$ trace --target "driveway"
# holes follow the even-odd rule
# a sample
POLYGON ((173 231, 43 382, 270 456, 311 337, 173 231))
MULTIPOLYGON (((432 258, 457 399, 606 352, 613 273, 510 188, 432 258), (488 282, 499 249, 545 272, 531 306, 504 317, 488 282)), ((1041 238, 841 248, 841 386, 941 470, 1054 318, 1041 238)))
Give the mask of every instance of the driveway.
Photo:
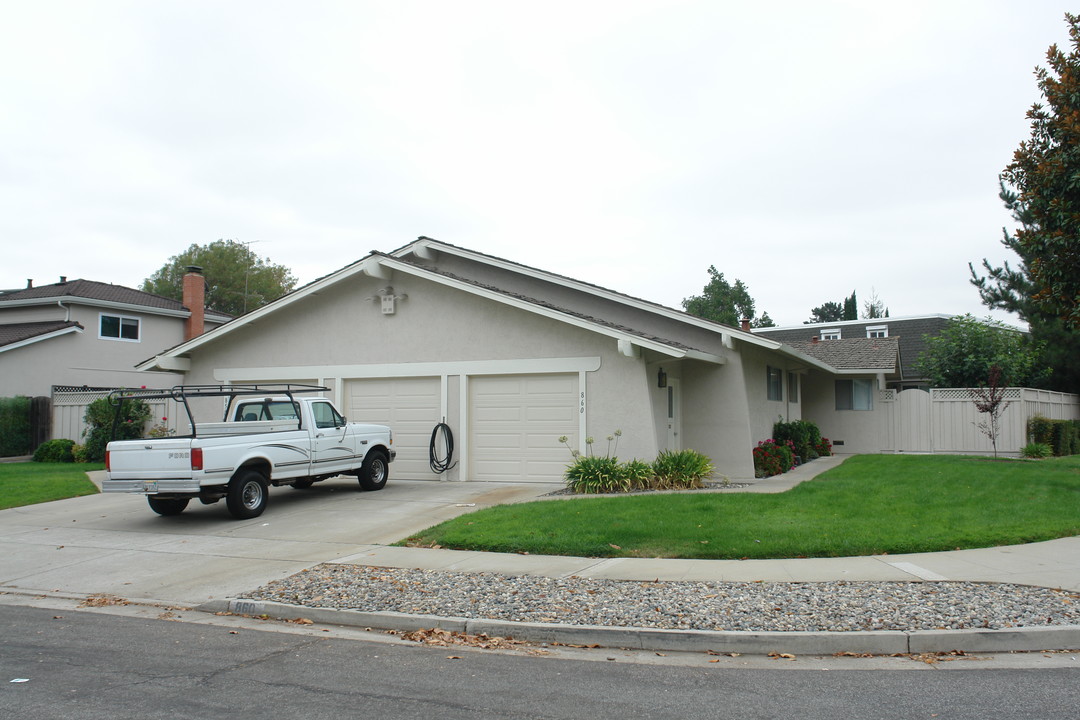
POLYGON ((129 599, 191 605, 235 595, 316 564, 345 557, 397 541, 412 533, 480 507, 531 499, 561 487, 553 484, 454 483, 431 481, 390 481, 381 492, 360 492, 354 479, 344 477, 321 482, 309 489, 272 488, 268 508, 259 519, 234 521, 221 503, 205 506, 195 502, 179 516, 165 518, 153 513, 142 496, 113 494, 89 496, 0 511, 0 591, 25 593, 110 594, 129 599))

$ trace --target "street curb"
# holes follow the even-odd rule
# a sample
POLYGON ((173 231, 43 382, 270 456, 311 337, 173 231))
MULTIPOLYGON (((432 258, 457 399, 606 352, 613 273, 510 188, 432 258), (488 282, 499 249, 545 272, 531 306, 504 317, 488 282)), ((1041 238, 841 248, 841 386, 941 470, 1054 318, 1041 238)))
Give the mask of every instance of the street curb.
POLYGON ((407 631, 435 628, 468 634, 507 637, 532 642, 662 651, 710 651, 720 653, 760 654, 779 653, 825 655, 844 653, 882 655, 951 652, 994 652, 1080 649, 1080 626, 1065 626, 994 630, 941 630, 919 631, 779 632, 677 630, 517 622, 497 620, 309 607, 245 599, 220 599, 201 604, 194 609, 203 612, 261 616, 282 620, 304 618, 317 623, 388 630, 407 631))

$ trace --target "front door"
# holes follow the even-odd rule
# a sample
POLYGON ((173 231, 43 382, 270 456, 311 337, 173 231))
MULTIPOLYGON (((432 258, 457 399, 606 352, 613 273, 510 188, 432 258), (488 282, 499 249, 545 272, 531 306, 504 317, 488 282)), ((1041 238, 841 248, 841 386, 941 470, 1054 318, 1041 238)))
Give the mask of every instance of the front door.
POLYGON ((672 451, 681 450, 681 398, 679 380, 669 378, 665 389, 667 394, 666 401, 666 426, 667 436, 665 449, 672 451))

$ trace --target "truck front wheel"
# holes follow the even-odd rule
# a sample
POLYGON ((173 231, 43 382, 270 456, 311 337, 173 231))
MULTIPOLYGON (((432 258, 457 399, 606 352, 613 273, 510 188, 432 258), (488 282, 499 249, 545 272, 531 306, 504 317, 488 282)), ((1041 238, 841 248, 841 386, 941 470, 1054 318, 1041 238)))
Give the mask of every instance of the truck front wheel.
POLYGON ((368 491, 380 490, 384 487, 388 479, 389 463, 387 457, 383 452, 376 450, 371 452, 365 457, 358 475, 359 484, 362 489, 368 491))
POLYGON ((154 512, 162 516, 174 516, 179 514, 188 506, 189 498, 160 498, 152 496, 147 496, 147 500, 150 507, 154 512))
POLYGON ((229 512, 237 519, 249 519, 257 517, 264 512, 267 502, 267 482, 263 475, 253 470, 248 470, 238 474, 229 482, 226 500, 229 512))

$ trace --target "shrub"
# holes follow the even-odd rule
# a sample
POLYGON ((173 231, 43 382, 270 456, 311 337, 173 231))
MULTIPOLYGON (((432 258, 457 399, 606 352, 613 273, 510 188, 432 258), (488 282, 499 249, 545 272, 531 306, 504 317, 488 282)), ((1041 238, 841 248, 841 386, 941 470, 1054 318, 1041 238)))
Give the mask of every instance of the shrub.
POLYGON ((1027 434, 1029 442, 1050 445, 1052 436, 1052 427, 1053 421, 1041 415, 1034 415, 1029 418, 1027 425, 1027 434))
POLYGON ((73 454, 74 441, 67 439, 61 438, 48 441, 40 445, 35 451, 32 459, 34 462, 67 463, 76 461, 73 454))
POLYGON ((1031 442, 1022 448, 1020 452, 1023 457, 1037 459, 1046 458, 1052 456, 1052 449, 1049 444, 1035 442, 1031 442))
POLYGON ((619 468, 625 477, 631 489, 643 489, 653 487, 655 476, 653 465, 644 461, 636 459, 632 459, 619 468))
POLYGON ((632 489, 629 479, 617 459, 611 457, 586 455, 577 457, 567 470, 565 474, 567 488, 576 493, 597 493, 624 492, 632 489))
POLYGON ((790 442, 795 454, 804 462, 808 461, 822 455, 817 449, 822 439, 820 431, 815 422, 804 420, 796 420, 788 422, 780 420, 773 426, 773 438, 777 443, 786 445, 790 442))
POLYGON ((30 413, 31 399, 25 396, 0 398, 0 457, 9 457, 25 455, 30 452, 30 413))
POLYGON ((652 465, 652 470, 655 475, 653 487, 657 489, 681 489, 700 488, 704 486, 704 480, 713 473, 714 467, 710 458, 693 450, 684 450, 680 451, 664 451, 660 453, 652 465))
POLYGON ((825 457, 833 455, 831 441, 827 438, 821 437, 814 448, 819 457, 825 457))
POLYGON ((753 451, 754 464, 756 477, 768 477, 786 472, 794 467, 794 450, 791 441, 781 444, 773 439, 759 442, 753 451))
POLYGON ((116 428, 116 437, 113 439, 113 426, 116 409, 110 402, 110 397, 99 398, 88 405, 84 417, 87 424, 85 448, 86 456, 90 462, 100 462, 104 460, 106 445, 111 440, 134 439, 143 437, 143 429, 151 414, 150 408, 143 400, 129 398, 124 400, 120 421, 116 428))
POLYGON ((1067 420, 1058 420, 1052 421, 1051 444, 1055 456, 1065 456, 1075 454, 1080 451, 1080 438, 1077 437, 1077 426, 1073 421, 1067 420))
POLYGON ((85 463, 90 462, 85 445, 75 444, 72 448, 72 452, 75 463, 85 463))

